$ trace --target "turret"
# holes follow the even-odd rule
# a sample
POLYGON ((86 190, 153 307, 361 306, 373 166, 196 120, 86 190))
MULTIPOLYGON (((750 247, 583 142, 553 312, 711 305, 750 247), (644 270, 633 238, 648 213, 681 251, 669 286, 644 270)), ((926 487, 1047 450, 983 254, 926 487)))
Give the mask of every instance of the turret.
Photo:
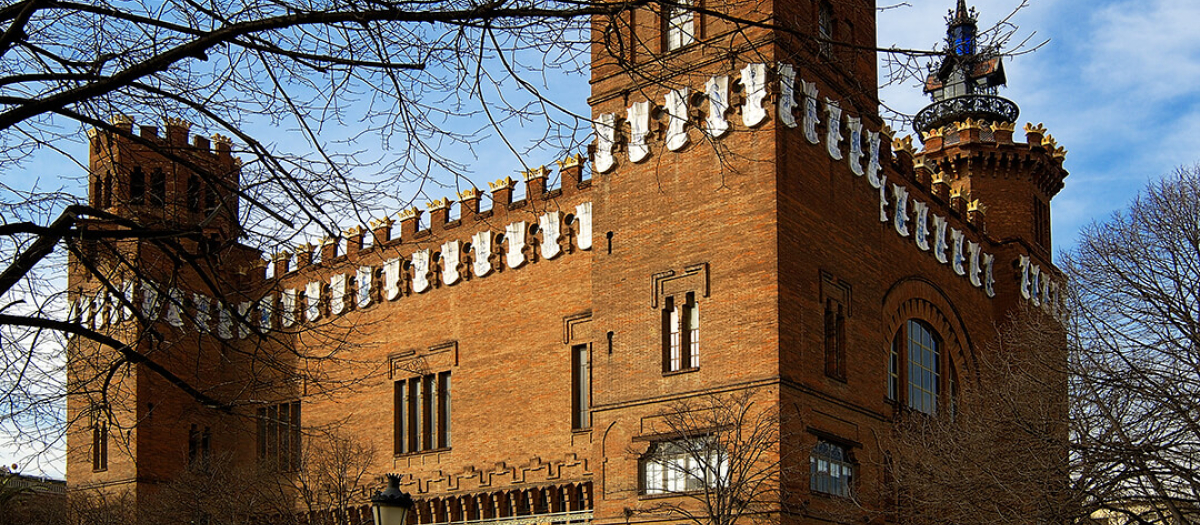
POLYGON ((1048 263, 1051 255, 1049 202, 1062 187, 1067 174, 1062 165, 1066 151, 1056 145, 1041 125, 1025 127, 1026 143, 1014 142, 1013 136, 1019 111, 1016 104, 997 95, 998 88, 1006 83, 1000 49, 979 45, 976 10, 968 9, 964 0, 960 0, 947 18, 946 56, 931 71, 924 88, 934 102, 916 114, 914 125, 924 145, 919 160, 938 174, 969 202, 974 203, 977 216, 982 217, 982 210, 987 210, 986 231, 995 240, 1021 242, 1048 263))
POLYGON ((93 129, 90 134, 89 202, 91 206, 132 219, 147 227, 175 229, 202 229, 209 238, 234 239, 241 233, 238 218, 240 173, 241 161, 233 157, 231 140, 218 134, 211 139, 197 136, 189 143, 190 122, 170 117, 165 123, 165 134, 161 135, 157 126, 141 125, 135 135, 132 118, 121 115, 111 119, 112 128, 105 130, 93 129))

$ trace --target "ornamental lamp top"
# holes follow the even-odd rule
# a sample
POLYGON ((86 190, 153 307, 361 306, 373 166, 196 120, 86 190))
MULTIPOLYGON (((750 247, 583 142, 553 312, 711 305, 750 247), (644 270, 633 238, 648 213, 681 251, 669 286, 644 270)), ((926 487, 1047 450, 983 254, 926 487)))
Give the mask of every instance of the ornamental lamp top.
POLYGON ((940 62, 933 64, 924 86, 924 92, 930 95, 933 103, 922 110, 914 120, 914 128, 922 137, 932 130, 971 118, 982 123, 1015 122, 1019 114, 1016 104, 997 95, 998 88, 1007 83, 1000 51, 995 46, 979 46, 978 17, 975 8, 968 8, 965 0, 958 0, 956 8, 950 11, 946 18, 947 26, 946 50, 940 62))

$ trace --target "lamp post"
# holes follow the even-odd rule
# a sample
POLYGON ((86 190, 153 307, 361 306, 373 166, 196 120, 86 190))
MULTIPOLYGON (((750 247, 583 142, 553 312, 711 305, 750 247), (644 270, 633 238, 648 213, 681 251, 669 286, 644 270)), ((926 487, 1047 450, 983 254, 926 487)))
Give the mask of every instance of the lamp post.
POLYGON ((374 525, 407 525, 408 515, 414 504, 410 495, 399 490, 400 474, 385 474, 388 481, 388 487, 374 495, 371 499, 374 525))

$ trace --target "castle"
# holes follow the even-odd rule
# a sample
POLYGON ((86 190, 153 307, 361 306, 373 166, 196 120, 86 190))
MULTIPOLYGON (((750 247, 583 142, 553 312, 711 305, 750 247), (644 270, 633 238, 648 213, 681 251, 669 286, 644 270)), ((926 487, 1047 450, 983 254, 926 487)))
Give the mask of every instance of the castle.
POLYGON ((877 112, 874 2, 728 1, 697 10, 641 8, 594 22, 591 107, 597 136, 593 151, 558 162, 559 188, 549 188, 550 169, 525 172, 525 199, 513 201, 516 182, 507 177, 490 184, 490 210, 476 188, 428 203, 425 227, 416 208, 345 230, 344 235, 268 255, 238 244, 239 168, 228 138, 190 138, 188 123, 170 119, 164 132, 121 118, 91 136, 90 202, 100 209, 163 229, 202 228, 204 239, 181 238, 171 246, 135 238, 87 247, 88 258, 73 256, 69 285, 73 320, 114 338, 110 346, 76 337, 70 347, 72 395, 67 477, 72 487, 127 491, 141 504, 161 485, 213 454, 273 466, 285 477, 301 469, 309 429, 340 427, 377 450, 370 473, 397 472, 417 502, 416 523, 472 522, 612 524, 676 519, 647 509, 702 488, 715 473, 694 465, 697 435, 684 435, 664 421, 670 407, 711 396, 748 392, 757 407, 787 407, 797 418, 766 455, 777 463, 776 494, 803 494, 804 508, 762 510, 788 523, 826 520, 821 510, 884 480, 874 439, 901 411, 935 415, 954 408, 958 389, 978 388, 976 364, 1011 311, 1028 304, 1054 314, 1062 307, 1057 273, 1051 262, 1049 201, 1063 186, 1065 153, 1041 126, 1025 125, 1023 142, 1016 141, 1016 105, 994 94, 1005 80, 1000 58, 976 48, 976 18, 960 0, 950 19, 950 50, 925 86, 935 102, 916 118, 922 147, 887 130, 877 112))

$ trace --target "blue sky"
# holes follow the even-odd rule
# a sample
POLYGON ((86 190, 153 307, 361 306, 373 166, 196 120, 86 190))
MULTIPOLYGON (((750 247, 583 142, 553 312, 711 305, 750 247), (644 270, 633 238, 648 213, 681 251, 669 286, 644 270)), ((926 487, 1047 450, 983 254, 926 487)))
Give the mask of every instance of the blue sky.
MULTIPOLYGON (((1000 93, 1021 106, 1021 122, 1044 123, 1051 134, 1069 151, 1065 165, 1070 174, 1061 193, 1052 201, 1055 250, 1069 249, 1075 242, 1079 228, 1124 207, 1147 181, 1200 161, 1200 34, 1193 25, 1200 20, 1200 2, 1157 0, 1033 0, 1013 18, 1023 34, 1035 32, 1034 41, 1050 41, 1035 52, 1005 60, 1009 88, 1000 93)), ((878 44, 882 47, 927 47, 945 33, 942 17, 953 4, 953 0, 915 0, 910 7, 880 13, 878 44)), ((890 106, 911 113, 928 103, 916 86, 889 86, 880 95, 890 106)), ((990 26, 1017 6, 1020 0, 976 0, 981 27, 990 26)))
MULTIPOLYGON (((1080 227, 1124 207, 1147 181, 1170 173, 1176 167, 1200 162, 1200 33, 1191 26, 1200 19, 1200 2, 1156 0, 1033 0, 1011 20, 1020 27, 1020 36, 1034 33, 1033 41, 1050 40, 1035 52, 1005 60, 1009 86, 1001 94, 1021 106, 1021 122, 1043 123, 1068 152, 1066 167, 1071 173, 1062 192, 1052 201, 1056 250, 1071 249, 1080 227)), ((911 0, 911 4, 879 14, 878 45, 926 49, 942 40, 945 29, 943 18, 954 0, 911 0)), ((83 193, 83 168, 61 155, 49 153, 16 170, 0 170, 8 182, 30 187, 35 177, 40 188, 83 193)), ((473 181, 480 187, 506 175, 516 177, 521 164, 495 140, 472 153, 464 151, 462 160, 474 167, 473 181)), ((917 85, 912 82, 885 88, 880 96, 888 106, 912 114, 929 103, 917 85)), ((563 103, 577 110, 585 110, 587 79, 550 77, 545 81, 554 97, 578 97, 563 103)), ((61 476, 61 458, 37 462, 0 444, 0 465, 19 461, 31 469, 61 476)), ((976 0, 981 27, 987 27, 1013 10, 1021 0, 976 0)), ((519 147, 522 139, 539 135, 540 129, 513 130, 509 138, 519 147)), ((452 195, 451 188, 429 188, 428 198, 452 195)), ((83 145, 70 145, 67 150, 81 160, 87 152, 83 145)), ((556 154, 547 152, 537 163, 552 164, 556 154)))

